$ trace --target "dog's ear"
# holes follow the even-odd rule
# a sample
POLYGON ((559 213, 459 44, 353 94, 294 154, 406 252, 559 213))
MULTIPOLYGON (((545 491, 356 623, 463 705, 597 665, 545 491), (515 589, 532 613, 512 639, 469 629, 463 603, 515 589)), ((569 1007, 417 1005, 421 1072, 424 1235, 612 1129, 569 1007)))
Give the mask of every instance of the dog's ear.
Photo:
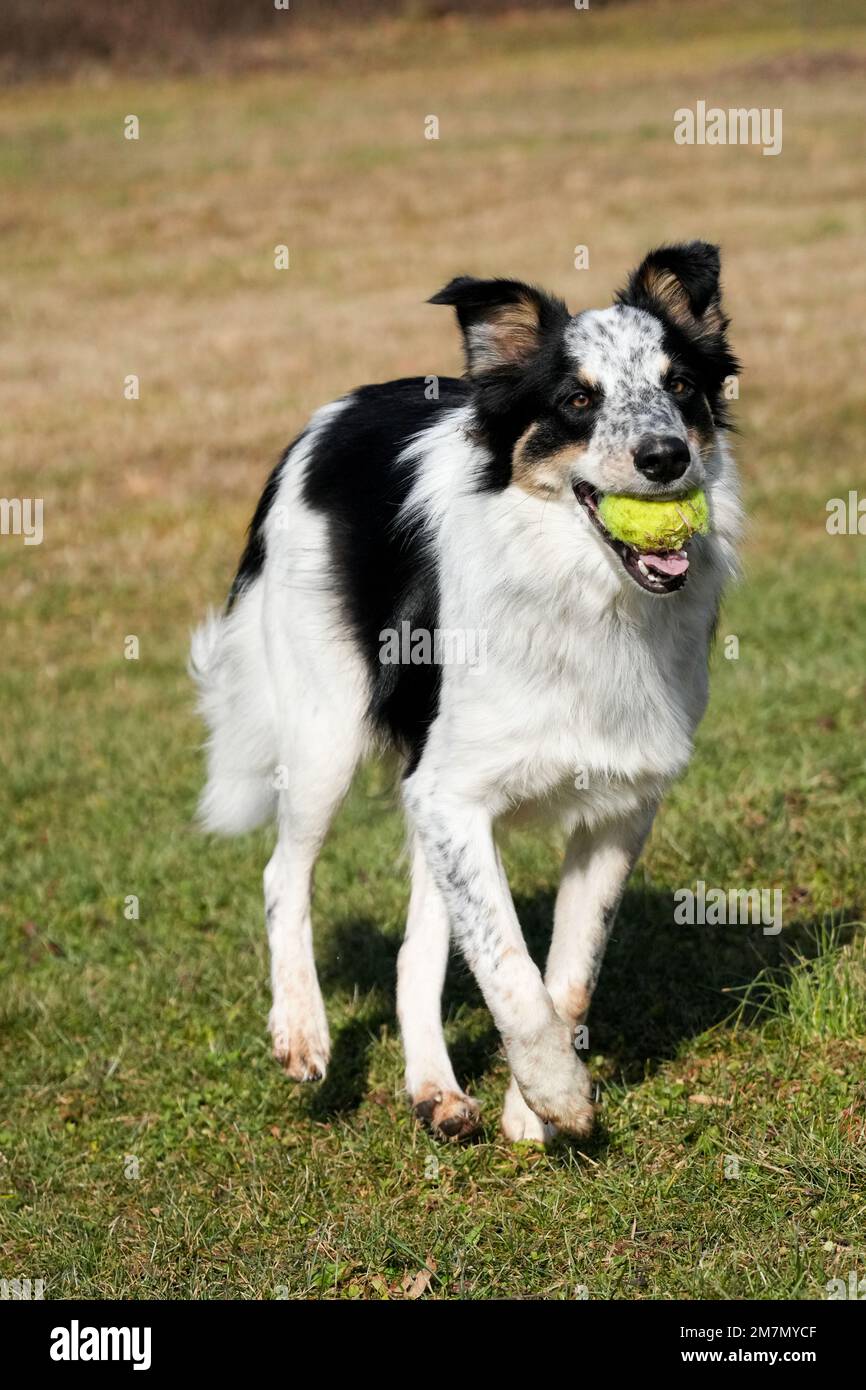
POLYGON ((717 246, 701 241, 685 244, 664 246, 650 252, 630 277, 626 288, 617 295, 618 302, 650 312, 667 319, 686 332, 700 337, 722 335, 728 323, 721 309, 720 278, 720 254, 717 246))
POLYGON ((539 349, 546 335, 565 323, 569 317, 568 309, 561 300, 523 282, 505 279, 484 280, 459 275, 427 302, 454 306, 462 332, 468 372, 470 376, 524 367, 539 349))

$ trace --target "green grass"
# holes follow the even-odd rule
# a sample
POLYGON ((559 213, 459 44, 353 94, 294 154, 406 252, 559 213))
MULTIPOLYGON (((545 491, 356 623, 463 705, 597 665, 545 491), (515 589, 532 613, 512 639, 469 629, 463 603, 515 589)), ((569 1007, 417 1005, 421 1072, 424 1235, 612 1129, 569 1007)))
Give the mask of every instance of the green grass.
MULTIPOLYGON (((817 670, 783 688, 737 663, 716 660, 715 696, 692 771, 672 795, 626 898, 592 1015, 590 1059, 605 1088, 599 1129, 582 1154, 567 1144, 547 1154, 505 1145, 495 1130, 506 1075, 493 1030, 467 974, 456 965, 447 991, 448 1031, 459 1070, 484 1102, 488 1125, 477 1144, 442 1147, 414 1126, 401 1093, 401 1060, 393 1009, 394 964, 406 902, 402 840, 385 771, 369 770, 346 805, 319 868, 316 903, 321 974, 336 1042, 332 1072, 320 1089, 293 1088, 272 1064, 265 1037, 266 965, 259 882, 267 836, 227 844, 200 840, 188 825, 198 775, 186 689, 173 661, 151 658, 65 680, 64 716, 29 740, 26 704, 13 722, 21 755, 9 765, 17 808, 4 827, 3 856, 15 881, 2 989, 7 1107, 0 1139, 6 1270, 46 1278, 50 1295, 161 1297, 386 1296, 435 1261, 429 1295, 570 1297, 584 1284, 592 1297, 819 1297, 826 1279, 863 1261, 866 963, 854 922, 863 828, 850 809, 862 795, 863 768, 846 766, 845 733, 817 725, 856 671, 856 660, 816 643, 817 670), (710 883, 782 885, 786 926, 780 940, 739 927, 673 927, 671 891, 700 877, 710 883), (98 728, 82 698, 111 689, 98 728), (139 896, 140 919, 125 920, 124 898, 139 896)), ((531 945, 542 951, 559 854, 528 835, 508 845, 512 883, 531 945)), ((746 589, 728 607, 727 622, 758 655, 778 639, 773 602, 757 622, 746 589)), ((796 612, 806 596, 789 582, 785 611, 796 612)))
MULTIPOLYGON (((708 6, 673 32, 663 4, 600 11, 585 45, 569 50, 564 16, 483 28, 485 65, 479 76, 475 24, 407 29, 371 48, 371 72, 230 80, 34 87, 0 103, 0 157, 8 174, 2 463, 4 493, 45 496, 46 540, 39 548, 0 538, 2 757, 0 953, 0 1278, 45 1278, 47 1296, 174 1298, 402 1297, 421 1273, 425 1297, 822 1298, 827 1279, 866 1269, 866 1098, 864 537, 827 537, 825 501, 856 486, 866 412, 850 371, 865 282, 850 253, 862 235, 859 85, 843 64, 803 77, 784 55, 866 48, 852 8, 838 3, 805 35, 788 5, 708 6), (320 971, 334 1038, 333 1068, 320 1088, 291 1086, 268 1055, 266 950, 259 885, 270 836, 211 842, 193 829, 201 737, 184 668, 188 627, 225 589, 266 466, 310 409, 353 383, 456 362, 451 327, 413 306, 458 269, 526 274, 580 302, 603 302, 634 254, 684 228, 723 240, 737 347, 747 364, 737 414, 751 531, 743 580, 722 611, 710 704, 690 770, 668 799, 627 893, 591 1016, 589 1060, 603 1091, 598 1130, 584 1147, 509 1147, 496 1130, 507 1074, 489 1018, 467 973, 455 960, 446 989, 447 1030, 459 1075, 484 1104, 484 1131, 468 1146, 438 1145, 407 1113, 393 1000, 395 963, 407 902, 406 866, 390 771, 366 768, 342 811, 319 865, 314 908, 320 971), (672 108, 705 92, 713 101, 783 105, 791 159, 720 150, 710 179, 666 136, 672 108), (675 927, 671 893, 695 884, 781 889, 785 916, 780 938, 746 927, 675 927), (153 133, 138 151, 118 148, 115 117, 139 109, 153 133), (459 135, 436 151, 418 146, 417 122, 430 109, 459 135), (267 255, 287 237, 295 278, 274 282, 267 255), (571 245, 589 240, 593 267, 584 280, 568 270, 571 245), (135 407, 123 402, 118 382, 140 369, 144 390, 135 407), (141 637, 140 661, 122 658, 127 633, 141 637), (529 73, 538 93, 530 111, 520 97, 529 73), (739 658, 724 658, 726 636, 738 636, 739 658)), ((514 895, 533 951, 543 957, 561 853, 547 836, 515 833, 505 848, 514 895)))

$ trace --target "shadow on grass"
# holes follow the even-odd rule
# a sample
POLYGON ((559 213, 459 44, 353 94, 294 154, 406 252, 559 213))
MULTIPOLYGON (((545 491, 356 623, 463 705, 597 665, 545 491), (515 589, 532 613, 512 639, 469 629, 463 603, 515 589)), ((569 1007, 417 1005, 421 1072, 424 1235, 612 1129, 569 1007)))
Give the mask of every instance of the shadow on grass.
MULTIPOLYGON (((627 888, 610 941, 590 1017, 589 1055, 605 1057, 606 1072, 627 1084, 637 1084, 676 1054, 683 1042, 732 1017, 743 991, 767 968, 780 966, 793 945, 806 957, 816 954, 819 922, 802 921, 777 936, 765 936, 760 926, 681 926, 673 922, 673 891, 636 884, 627 888)), ((398 940, 385 934, 370 920, 351 920, 336 925, 320 951, 320 975, 325 996, 337 989, 370 996, 362 1015, 337 1031, 328 1076, 311 1105, 311 1115, 320 1120, 356 1109, 367 1094, 368 1058, 382 1025, 397 1026, 394 1002, 398 940)), ((443 998, 443 1016, 450 1021, 450 1051, 459 1081, 470 1090, 496 1060, 502 1046, 473 978, 461 959, 452 952, 443 998)), ((546 891, 516 900, 516 907, 531 954, 542 969, 549 943, 555 893, 546 891)), ((756 1012, 762 999, 758 990, 751 999, 756 1012)))

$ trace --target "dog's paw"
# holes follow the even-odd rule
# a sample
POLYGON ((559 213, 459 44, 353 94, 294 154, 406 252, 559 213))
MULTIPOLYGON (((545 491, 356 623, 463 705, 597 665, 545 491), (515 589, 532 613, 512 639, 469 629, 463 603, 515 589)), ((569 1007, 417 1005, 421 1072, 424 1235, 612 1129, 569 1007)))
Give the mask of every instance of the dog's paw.
POLYGON ((542 1121, 577 1137, 586 1137, 592 1130, 595 1116, 589 1072, 574 1050, 570 1028, 558 1019, 529 1044, 512 1045, 508 1050, 513 1072, 523 1097, 529 1108, 542 1121))
POLYGON ((521 1093, 516 1081, 512 1076, 505 1098, 501 1122, 502 1133, 506 1139, 512 1142, 530 1142, 545 1144, 552 1142, 558 1132, 555 1125, 544 1121, 528 1106, 521 1093))
POLYGON ((328 1035, 315 1025, 300 1027, 286 1020, 275 1017, 272 1010, 270 1025, 274 1056, 290 1079, 300 1082, 313 1082, 323 1080, 326 1074, 330 1053, 328 1035))
POLYGON ((434 1133, 445 1138, 463 1139, 474 1133, 480 1125, 480 1112, 478 1104, 473 1098, 463 1093, 441 1089, 432 1084, 423 1088, 412 1098, 413 1110, 417 1118, 429 1126, 434 1133))

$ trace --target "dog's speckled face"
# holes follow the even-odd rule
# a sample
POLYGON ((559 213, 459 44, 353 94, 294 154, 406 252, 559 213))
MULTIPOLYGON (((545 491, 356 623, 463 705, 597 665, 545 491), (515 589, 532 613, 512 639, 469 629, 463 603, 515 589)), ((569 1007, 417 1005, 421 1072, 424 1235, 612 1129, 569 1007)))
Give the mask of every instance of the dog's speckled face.
POLYGON ((722 384, 738 368, 726 341, 727 320, 721 311, 718 250, 704 242, 660 249, 645 258, 611 308, 570 315, 563 302, 521 282, 457 279, 432 300, 455 305, 463 334, 478 426, 492 454, 487 487, 514 486, 545 500, 573 506, 575 496, 600 541, 617 554, 630 578, 649 593, 669 593, 686 582, 688 555, 642 555, 607 535, 597 510, 604 493, 674 499, 704 485, 706 460, 713 455, 717 430, 725 426, 722 384))
POLYGON ((702 397, 696 411, 695 386, 673 352, 665 348, 663 323, 645 311, 618 305, 605 311, 589 311, 573 319, 564 333, 565 348, 573 358, 579 391, 572 404, 591 428, 579 465, 579 476, 603 492, 661 495, 685 491, 702 483, 700 427, 709 435, 713 425, 702 397), (678 469, 677 450, 667 467, 656 465, 660 476, 651 476, 640 465, 640 448, 648 440, 677 441, 688 453, 688 462, 680 449, 678 462, 685 465, 684 472, 678 469))

